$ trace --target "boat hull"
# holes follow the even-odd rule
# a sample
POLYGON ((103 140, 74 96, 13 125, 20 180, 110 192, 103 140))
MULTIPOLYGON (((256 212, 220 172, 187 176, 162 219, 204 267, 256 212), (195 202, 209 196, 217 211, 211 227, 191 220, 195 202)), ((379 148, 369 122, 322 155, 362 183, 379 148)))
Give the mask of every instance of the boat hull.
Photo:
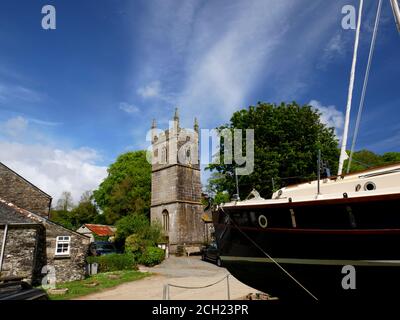
POLYGON ((333 203, 331 207, 304 206, 296 209, 297 226, 287 226, 294 206, 289 204, 287 208, 280 207, 276 213, 273 208, 237 208, 221 210, 214 215, 215 236, 223 264, 234 277, 253 288, 285 300, 311 300, 348 299, 363 299, 377 296, 381 297, 389 296, 400 287, 400 251, 397 246, 400 242, 400 225, 397 217, 400 208, 398 200, 391 199, 391 201, 369 202, 369 212, 365 203, 351 204, 352 211, 346 203, 337 204, 333 203), (315 224, 316 219, 308 219, 307 214, 315 216, 316 210, 326 219, 319 219, 319 225, 315 224), (269 226, 260 227, 260 215, 266 216, 269 226), (342 217, 343 221, 329 221, 329 211, 335 218, 342 217), (281 219, 286 213, 285 222, 281 219), (381 228, 370 228, 375 225, 381 228), (276 223, 280 219, 281 225, 276 223))
POLYGON ((342 285, 343 280, 348 286, 349 282, 344 279, 343 268, 346 264, 329 264, 316 260, 313 263, 300 261, 282 262, 283 259, 278 259, 279 264, 283 268, 301 284, 301 286, 288 276, 278 267, 273 263, 264 258, 256 259, 243 259, 243 257, 223 257, 223 264, 234 277, 238 279, 250 287, 277 297, 283 301, 336 301, 340 300, 344 301, 370 299, 370 298, 389 299, 394 298, 393 294, 400 286, 400 271, 398 267, 391 266, 354 266, 356 271, 355 284, 355 288, 344 289, 342 285))

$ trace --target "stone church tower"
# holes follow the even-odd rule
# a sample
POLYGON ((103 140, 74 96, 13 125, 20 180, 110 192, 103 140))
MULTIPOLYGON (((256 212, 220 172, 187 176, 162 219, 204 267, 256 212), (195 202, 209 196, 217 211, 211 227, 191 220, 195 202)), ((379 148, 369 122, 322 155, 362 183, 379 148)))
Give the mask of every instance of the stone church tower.
POLYGON ((156 128, 155 119, 153 123, 151 132, 152 148, 152 177, 151 200, 151 220, 160 222, 168 239, 170 252, 174 253, 180 245, 186 246, 199 245, 204 241, 204 225, 201 218, 203 211, 203 207, 201 203, 201 191, 199 151, 198 126, 196 118, 193 130, 180 128, 178 112, 176 108, 174 119, 170 122, 169 129, 164 131, 156 128))

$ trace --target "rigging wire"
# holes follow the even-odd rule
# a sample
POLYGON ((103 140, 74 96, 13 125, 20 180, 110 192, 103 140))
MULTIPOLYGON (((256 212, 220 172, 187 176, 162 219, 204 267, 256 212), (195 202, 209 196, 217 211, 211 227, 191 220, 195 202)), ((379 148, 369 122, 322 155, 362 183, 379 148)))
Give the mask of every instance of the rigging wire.
POLYGON ((376 41, 376 37, 378 29, 381 12, 382 0, 379 0, 377 11, 374 28, 371 43, 366 71, 365 73, 364 80, 361 97, 357 117, 356 122, 351 148, 349 159, 347 167, 347 173, 349 173, 353 155, 354 153, 355 145, 357 138, 360 124, 362 112, 364 107, 364 103, 366 91, 368 83, 370 68, 373 56, 376 41))
POLYGON ((288 276, 298 285, 309 295, 314 299, 317 301, 319 301, 317 297, 314 295, 303 285, 295 278, 283 267, 271 256, 266 252, 252 239, 243 231, 241 229, 233 220, 230 216, 230 215, 226 213, 222 207, 220 207, 221 210, 229 219, 239 232, 243 235, 257 248, 269 259, 276 265, 288 276))

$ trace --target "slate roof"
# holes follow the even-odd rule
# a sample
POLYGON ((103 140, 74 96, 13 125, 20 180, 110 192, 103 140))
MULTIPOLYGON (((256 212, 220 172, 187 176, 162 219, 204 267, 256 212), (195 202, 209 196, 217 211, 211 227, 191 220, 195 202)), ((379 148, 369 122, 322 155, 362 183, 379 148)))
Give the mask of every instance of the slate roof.
POLYGON ((43 224, 45 223, 56 226, 81 237, 88 238, 88 237, 73 230, 66 228, 59 224, 27 210, 21 208, 17 206, 12 203, 6 201, 0 197, 0 224, 28 223, 43 224))

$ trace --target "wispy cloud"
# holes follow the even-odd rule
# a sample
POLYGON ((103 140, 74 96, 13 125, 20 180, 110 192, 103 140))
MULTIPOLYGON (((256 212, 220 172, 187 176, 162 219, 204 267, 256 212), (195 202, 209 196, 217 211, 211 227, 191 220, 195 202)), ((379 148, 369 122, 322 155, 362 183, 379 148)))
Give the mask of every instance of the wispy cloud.
POLYGON ((131 114, 136 113, 140 111, 138 107, 132 104, 127 103, 125 102, 121 102, 119 105, 119 109, 129 114, 131 114))
POLYGON ((39 128, 45 126, 50 127, 54 127, 62 124, 61 123, 55 122, 45 121, 37 119, 32 118, 28 118, 21 116, 18 116, 7 119, 5 122, 0 122, 0 134, 8 138, 16 140, 24 140, 28 141, 41 140, 44 136, 39 128), (30 126, 33 123, 35 127, 30 126))
POLYGON ((331 37, 331 38, 324 48, 321 57, 317 63, 317 68, 324 70, 326 70, 327 66, 331 63, 335 61, 339 60, 345 57, 345 55, 349 50, 351 48, 348 34, 345 34, 341 29, 331 37))
POLYGON ((0 83, 0 102, 17 101, 22 101, 26 102, 35 103, 40 102, 43 98, 43 94, 40 93, 33 89, 29 88, 19 85, 12 85, 8 84, 0 83))
POLYGON ((32 123, 34 123, 40 125, 52 127, 58 126, 63 124, 60 122, 55 122, 42 120, 33 118, 29 118, 28 121, 32 123))
POLYGON ((329 127, 334 127, 336 136, 340 137, 341 133, 341 129, 343 128, 344 122, 344 116, 343 112, 339 111, 334 105, 324 106, 319 101, 315 100, 311 100, 308 104, 321 113, 321 122, 328 126, 329 127))
POLYGON ((374 150, 378 152, 387 152, 388 150, 392 151, 400 149, 400 131, 397 131, 389 137, 383 139, 377 142, 371 143, 369 143, 368 148, 374 150))
MULTIPOLYGON (((336 11, 340 15, 340 4, 321 2, 305 5, 306 1, 282 1, 262 0, 229 2, 225 1, 204 3, 196 0, 161 4, 148 3, 150 15, 146 17, 146 28, 142 33, 145 58, 141 63, 139 74, 144 76, 138 83, 142 84, 137 92, 141 98, 159 97, 168 95, 170 99, 164 101, 164 110, 160 109, 160 104, 155 104, 152 109, 160 116, 167 117, 175 105, 180 106, 183 120, 190 124, 194 115, 198 116, 202 125, 214 125, 228 120, 233 111, 255 102, 251 98, 255 92, 265 92, 259 98, 268 99, 273 102, 281 100, 298 100, 310 84, 316 61, 327 44, 327 36, 337 21, 337 17, 331 13, 336 11)), ((334 50, 335 40, 329 46, 334 50)), ((153 107, 149 104, 149 113, 153 107)))
POLYGON ((138 88, 137 93, 137 94, 143 98, 152 98, 159 97, 160 95, 160 82, 158 81, 154 81, 142 87, 138 88))
POLYGON ((28 126, 28 120, 20 116, 17 117, 9 119, 3 123, 0 123, 0 133, 12 138, 17 138, 24 134, 27 130, 28 126))

